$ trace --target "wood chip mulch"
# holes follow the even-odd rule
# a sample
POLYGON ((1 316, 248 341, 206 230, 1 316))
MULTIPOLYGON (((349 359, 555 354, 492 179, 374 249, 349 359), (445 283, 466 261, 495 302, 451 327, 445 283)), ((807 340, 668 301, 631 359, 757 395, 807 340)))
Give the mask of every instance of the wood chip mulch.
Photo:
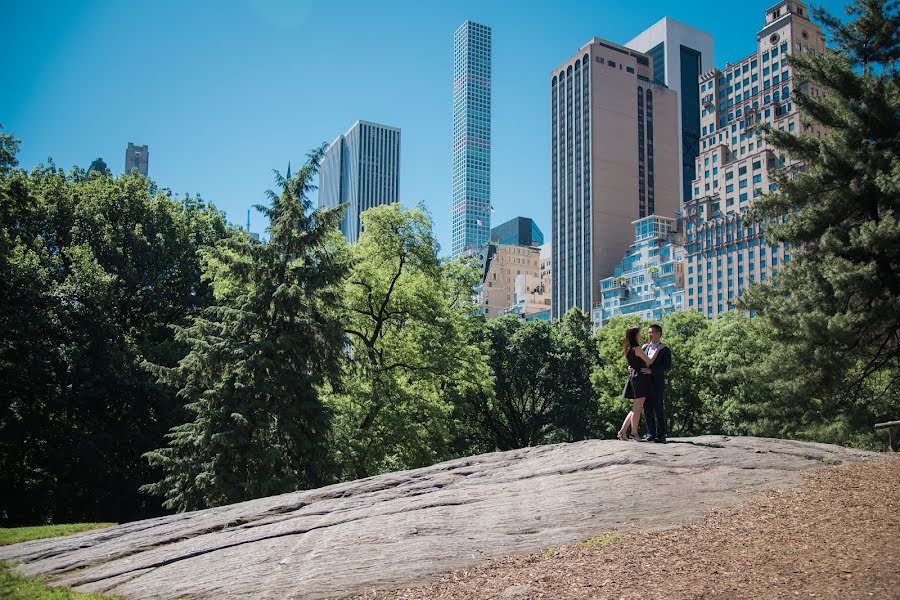
POLYGON ((374 590, 361 598, 472 600, 513 598, 520 600, 555 599, 632 599, 767 598, 900 599, 900 459, 830 467, 804 473, 804 483, 796 488, 761 492, 741 508, 711 512, 701 520, 657 534, 629 534, 615 543, 589 547, 567 546, 532 555, 514 556, 447 574, 422 587, 390 591, 374 590))

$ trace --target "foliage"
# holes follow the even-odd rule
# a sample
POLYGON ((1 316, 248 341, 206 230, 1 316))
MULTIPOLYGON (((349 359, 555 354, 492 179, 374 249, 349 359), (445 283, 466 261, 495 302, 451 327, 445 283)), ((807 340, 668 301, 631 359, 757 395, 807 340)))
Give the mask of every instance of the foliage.
POLYGON ((900 90, 897 61, 900 56, 900 18, 895 1, 859 0, 847 9, 854 19, 846 25, 820 10, 816 16, 827 25, 836 50, 820 54, 794 54, 789 57, 797 81, 808 83, 793 92, 792 98, 807 117, 806 126, 827 130, 825 137, 797 136, 778 131, 769 132, 769 141, 792 162, 799 161, 804 167, 784 170, 776 178, 778 191, 758 199, 753 208, 753 217, 771 222, 767 234, 771 240, 790 244, 792 259, 773 286, 758 286, 749 290, 742 307, 760 312, 773 327, 773 350, 755 374, 758 381, 773 381, 778 391, 759 408, 782 426, 769 425, 768 430, 779 435, 801 435, 815 439, 850 440, 849 432, 900 415, 900 266, 900 90))
POLYGON ((460 399, 462 414, 477 424, 480 441, 477 446, 486 450, 505 450, 542 444, 585 439, 592 436, 596 427, 595 406, 590 380, 591 370, 597 364, 590 332, 590 322, 583 312, 573 308, 559 325, 536 321, 527 322, 512 316, 492 320, 485 323, 481 334, 489 349, 489 363, 493 376, 493 389, 476 390, 460 399))
POLYGON ((257 207, 270 219, 270 241, 263 245, 242 234, 208 252, 207 271, 219 304, 206 309, 187 326, 177 328, 177 339, 190 349, 174 368, 146 363, 162 383, 175 387, 194 418, 170 430, 168 447, 146 453, 150 463, 163 469, 163 478, 143 489, 165 499, 164 506, 181 511, 226 504, 320 485, 331 480, 332 472, 328 450, 329 413, 321 403, 316 387, 337 374, 342 348, 342 330, 332 309, 339 299, 340 283, 346 267, 345 251, 334 229, 341 218, 338 208, 310 212, 309 191, 325 146, 312 151, 307 162, 294 178, 275 177, 282 194, 269 193, 271 207, 257 207))
POLYGON ((422 208, 406 209, 397 203, 368 209, 362 216, 363 232, 352 249, 352 266, 341 295, 344 328, 347 338, 348 354, 341 383, 329 389, 330 403, 335 411, 336 451, 346 477, 362 477, 386 471, 423 466, 452 456, 449 414, 453 408, 446 397, 449 390, 464 390, 483 387, 489 380, 479 346, 468 343, 476 326, 470 292, 478 277, 472 266, 457 262, 439 263, 429 215, 422 208))
POLYGON ((4 136, 0 182, 0 384, 4 397, 0 407, 0 488, 8 491, 0 508, 0 524, 112 519, 122 521, 157 513, 160 507, 140 495, 137 488, 153 474, 139 456, 159 443, 164 432, 180 418, 174 394, 158 386, 139 366, 145 357, 166 365, 182 353, 169 328, 213 301, 211 292, 201 280, 199 249, 229 235, 223 218, 215 209, 192 197, 179 202, 165 194, 151 193, 143 178, 86 178, 50 167, 39 167, 28 173, 14 169, 16 141, 4 136))
POLYGON ((77 523, 73 524, 68 524, 7 528, 0 528, 0 546, 14 544, 33 540, 59 537, 96 529, 106 528, 116 525, 115 523, 77 523))

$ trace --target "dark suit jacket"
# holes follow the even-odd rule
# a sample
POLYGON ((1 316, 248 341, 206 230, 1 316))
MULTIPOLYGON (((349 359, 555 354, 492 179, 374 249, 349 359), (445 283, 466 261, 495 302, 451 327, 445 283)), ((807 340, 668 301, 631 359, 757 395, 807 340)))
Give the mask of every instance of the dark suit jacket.
MULTIPOLYGON (((672 360, 671 351, 668 346, 664 346, 660 351, 660 356, 656 358, 653 364, 649 367, 652 373, 655 387, 655 399, 659 401, 664 401, 665 383, 666 372, 672 368, 672 360)), ((644 348, 646 352, 648 345, 645 345, 644 348)))

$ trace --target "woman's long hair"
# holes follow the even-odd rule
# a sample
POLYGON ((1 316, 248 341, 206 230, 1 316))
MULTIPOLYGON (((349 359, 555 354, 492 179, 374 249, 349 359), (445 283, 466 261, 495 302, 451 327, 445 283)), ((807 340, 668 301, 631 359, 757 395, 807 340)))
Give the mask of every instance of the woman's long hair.
POLYGON ((640 331, 640 327, 629 327, 626 331, 625 335, 624 344, 624 354, 627 360, 628 353, 631 348, 639 346, 638 337, 640 331))

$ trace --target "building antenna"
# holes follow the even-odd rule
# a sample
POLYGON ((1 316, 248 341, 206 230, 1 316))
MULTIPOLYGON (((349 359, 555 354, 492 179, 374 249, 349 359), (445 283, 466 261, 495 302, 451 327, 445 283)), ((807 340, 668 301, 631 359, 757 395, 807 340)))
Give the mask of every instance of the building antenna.
POLYGON ((247 213, 246 229, 249 234, 250 230, 250 209, 249 210, 248 208, 247 213))

